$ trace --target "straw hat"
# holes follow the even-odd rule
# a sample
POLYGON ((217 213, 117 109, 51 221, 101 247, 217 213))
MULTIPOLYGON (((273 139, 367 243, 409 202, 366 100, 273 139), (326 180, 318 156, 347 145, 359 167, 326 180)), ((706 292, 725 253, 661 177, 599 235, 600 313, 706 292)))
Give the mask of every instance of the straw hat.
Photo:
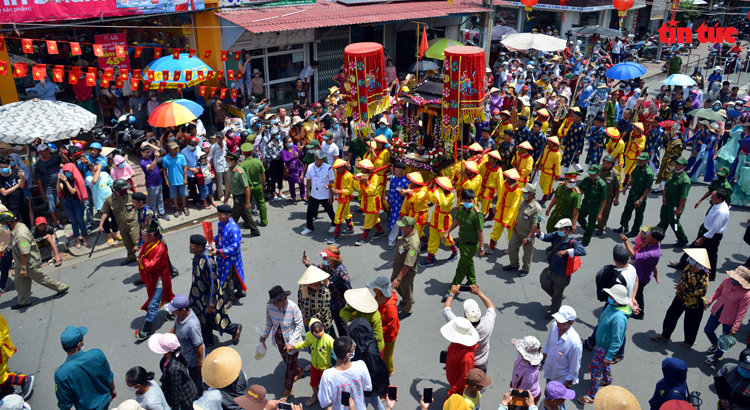
POLYGON ((453 190, 453 186, 449 177, 441 176, 436 178, 436 184, 442 188, 448 190, 453 190))
POLYGON ((638 122, 632 124, 633 126, 634 127, 638 129, 642 132, 644 132, 644 127, 642 123, 638 122))
POLYGON ((113 410, 143 410, 143 407, 136 401, 132 399, 129 399, 123 402, 116 408, 113 410))
POLYGON ((609 127, 605 129, 605 133, 609 136, 615 139, 617 139, 620 137, 620 133, 618 129, 614 127, 609 127))
POLYGON ((500 154, 497 150, 494 150, 488 153, 489 156, 494 158, 501 162, 502 158, 500 154))
POLYGON ((378 303, 367 288, 360 288, 356 289, 352 289, 348 290, 344 293, 344 297, 347 303, 353 307, 356 310, 363 313, 372 313, 376 311, 378 307, 378 303))
POLYGON ((415 184, 419 185, 423 185, 424 181, 421 174, 418 172, 413 172, 406 175, 408 180, 415 184))
POLYGON ((372 162, 368 159, 363 159, 357 163, 357 167, 360 168, 370 170, 374 169, 374 166, 372 162))
POLYGON ((518 145, 519 148, 523 148, 529 150, 533 150, 533 148, 529 142, 527 141, 525 141, 518 145))
POLYGON ((495 92, 499 92, 501 90, 496 87, 492 87, 489 92, 490 94, 495 92))
POLYGON ((385 136, 381 135, 378 136, 374 138, 374 141, 377 142, 385 144, 388 144, 388 140, 385 136))
POLYGON ((641 407, 634 395, 624 388, 623 387, 610 385, 602 388, 598 391, 594 400, 594 410, 640 410, 641 407))
POLYGON ((616 284, 610 288, 602 289, 609 295, 610 295, 615 302, 620 305, 626 305, 630 303, 630 299, 628 296, 626 287, 620 284, 616 284))
POLYGON ((335 161, 332 168, 335 169, 348 164, 348 162, 340 158, 335 161))
POLYGON ((528 361, 533 366, 535 366, 542 362, 543 356, 542 345, 536 337, 532 336, 527 336, 522 339, 512 339, 511 341, 523 359, 528 361))
POLYGON ((707 251, 705 248, 685 248, 684 252, 703 266, 705 268, 710 270, 711 266, 707 251))
POLYGON ((457 317, 441 327, 440 331, 444 338, 453 343, 457 343, 466 346, 472 346, 478 344, 479 336, 476 330, 468 319, 461 317, 457 317))
POLYGON ((554 136, 553 137, 547 138, 546 141, 549 142, 553 143, 558 146, 560 145, 560 143, 558 137, 554 136))
POLYGON ((548 117, 550 116, 549 112, 546 108, 542 108, 544 109, 537 110, 537 114, 543 116, 548 117))
POLYGON ((745 289, 750 289, 750 270, 744 266, 740 265, 734 270, 727 271, 727 275, 731 278, 739 282, 741 286, 745 289))
POLYGON ((242 366, 242 361, 241 357, 237 351, 230 347, 219 347, 212 352, 205 358, 201 373, 206 384, 216 389, 224 388, 234 382, 239 376, 242 366))
POLYGON ((530 100, 529 96, 525 95, 518 98, 522 103, 525 106, 530 106, 530 100))
POLYGON ((292 120, 292 125, 294 125, 298 124, 302 122, 304 122, 304 120, 298 116, 294 116, 292 120))
POLYGON ((518 172, 515 168, 512 168, 505 171, 503 171, 503 175, 507 178, 518 181, 521 178, 518 172))
POLYGON ((475 142, 476 143, 473 143, 467 148, 472 151, 481 152, 484 150, 483 147, 479 144, 475 142))
POLYGON ((297 283, 300 285, 307 285, 317 283, 329 278, 330 275, 314 265, 309 265, 303 274, 300 278, 297 283))
POLYGON ((466 169, 467 169, 475 173, 477 173, 479 172, 478 167, 475 161, 464 161, 463 163, 466 169))

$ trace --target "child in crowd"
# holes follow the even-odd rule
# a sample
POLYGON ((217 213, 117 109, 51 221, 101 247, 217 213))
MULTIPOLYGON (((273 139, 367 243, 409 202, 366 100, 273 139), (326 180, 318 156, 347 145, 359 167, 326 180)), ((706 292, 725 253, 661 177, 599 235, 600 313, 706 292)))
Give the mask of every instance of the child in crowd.
POLYGON ((334 339, 329 335, 325 333, 325 329, 321 321, 315 318, 311 318, 310 323, 310 330, 306 333, 304 341, 295 345, 287 344, 286 349, 288 353, 294 350, 299 350, 309 346, 312 350, 311 357, 312 365, 310 371, 310 385, 313 391, 313 397, 307 400, 306 405, 308 407, 315 405, 318 401, 318 392, 320 382, 323 372, 331 367, 332 360, 335 361, 336 357, 333 351, 333 347, 334 339))
POLYGON ((543 356, 542 346, 538 339, 533 336, 527 336, 522 339, 512 339, 512 343, 516 347, 517 353, 517 357, 513 366, 513 373, 511 383, 511 389, 527 390, 530 391, 536 403, 540 399, 541 393, 539 382, 541 363, 543 356))
POLYGON ((492 385, 492 378, 486 375, 484 371, 478 368, 474 368, 467 373, 467 386, 463 393, 464 400, 471 410, 480 410, 481 390, 485 387, 492 385))
MULTIPOLYGON (((57 267, 61 266, 63 260, 61 257, 57 247, 57 239, 55 231, 53 227, 47 224, 47 221, 45 217, 38 217, 35 221, 35 226, 31 228, 31 233, 38 247, 43 246, 45 241, 49 245, 53 252, 54 258, 54 266, 57 267)), ((67 259, 69 255, 65 254, 65 259, 67 259)))
POLYGON ((208 162, 208 157, 205 152, 198 152, 198 159, 200 166, 200 172, 196 174, 198 182, 200 195, 204 208, 209 209, 207 198, 211 205, 215 207, 218 206, 214 199, 214 189, 211 165, 208 162))

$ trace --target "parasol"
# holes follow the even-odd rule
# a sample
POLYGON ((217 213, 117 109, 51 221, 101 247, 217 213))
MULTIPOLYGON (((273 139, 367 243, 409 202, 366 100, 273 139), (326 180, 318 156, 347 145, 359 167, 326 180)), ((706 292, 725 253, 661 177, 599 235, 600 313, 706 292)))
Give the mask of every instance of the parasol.
POLYGON ((647 69, 642 65, 637 63, 631 62, 625 62, 614 65, 605 73, 606 77, 616 80, 628 80, 639 77, 647 73, 647 69))
POLYGON ((696 84, 695 80, 688 76, 683 74, 671 74, 664 82, 665 85, 682 86, 691 86, 696 84))
POLYGON ((443 38, 438 39, 433 39, 428 42, 429 47, 425 53, 426 57, 440 60, 444 60, 444 49, 447 47, 458 46, 462 46, 464 45, 454 40, 443 38))
POLYGON ((80 106, 60 101, 53 101, 34 99, 0 106, 0 142, 15 144, 31 144, 37 137, 46 142, 50 142, 72 138, 77 136, 81 130, 88 131, 96 125, 96 116, 80 106))
POLYGON ((167 81, 166 88, 177 88, 177 84, 183 84, 183 87, 192 87, 200 83, 198 72, 201 71, 206 75, 212 69, 196 56, 190 57, 188 53, 181 53, 179 59, 175 60, 171 54, 160 58, 152 62, 141 72, 142 81, 149 81, 146 75, 149 70, 154 70, 154 79, 151 83, 150 89, 158 89, 160 82, 167 81), (186 81, 186 71, 192 71, 192 80, 186 81), (181 72, 180 79, 175 82, 174 78, 176 70, 181 72), (163 79, 163 71, 169 71, 169 79, 163 79))
POLYGON ((622 33, 617 30, 602 27, 598 26, 585 26, 573 29, 573 33, 576 35, 586 36, 595 34, 600 36, 611 37, 623 37, 622 33))
POLYGON ((495 26, 492 28, 491 41, 499 41, 510 34, 514 34, 518 33, 516 29, 508 26, 495 26))
POLYGON ((558 51, 566 48, 566 40, 542 34, 530 33, 518 33, 509 35, 501 41, 502 44, 510 48, 517 50, 526 50, 533 49, 541 51, 558 51))
POLYGON ((185 124, 197 118, 197 116, 185 105, 179 102, 184 100, 166 101, 155 108, 148 120, 149 124, 156 127, 162 127, 175 126, 185 124))
POLYGON ((687 114, 698 118, 702 118, 713 121, 718 121, 723 122, 724 118, 717 112, 716 112, 711 109, 697 109, 689 112, 687 114))

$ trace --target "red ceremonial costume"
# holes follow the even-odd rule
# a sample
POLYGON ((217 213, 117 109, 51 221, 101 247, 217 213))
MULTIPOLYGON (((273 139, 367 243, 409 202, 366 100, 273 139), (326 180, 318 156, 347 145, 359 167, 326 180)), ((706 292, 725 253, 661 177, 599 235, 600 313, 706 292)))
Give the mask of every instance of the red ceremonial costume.
POLYGON ((157 288, 158 280, 161 279, 163 289, 162 294, 162 299, 160 306, 170 302, 175 296, 172 291, 170 262, 166 247, 161 240, 156 240, 155 242, 144 244, 141 248, 138 260, 140 277, 146 286, 148 294, 146 302, 141 306, 141 310, 146 310, 149 302, 153 296, 157 288))

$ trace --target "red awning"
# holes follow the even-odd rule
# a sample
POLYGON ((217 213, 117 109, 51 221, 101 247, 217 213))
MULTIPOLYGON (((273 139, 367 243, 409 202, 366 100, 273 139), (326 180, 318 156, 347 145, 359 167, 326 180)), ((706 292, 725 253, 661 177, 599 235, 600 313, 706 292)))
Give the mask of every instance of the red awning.
POLYGON ((352 6, 320 0, 315 4, 285 7, 232 10, 217 12, 218 16, 247 30, 254 33, 259 33, 350 25, 356 25, 382 22, 441 17, 460 14, 486 12, 490 10, 482 6, 481 0, 456 0, 452 5, 445 1, 417 1, 382 4, 373 4, 352 6))

